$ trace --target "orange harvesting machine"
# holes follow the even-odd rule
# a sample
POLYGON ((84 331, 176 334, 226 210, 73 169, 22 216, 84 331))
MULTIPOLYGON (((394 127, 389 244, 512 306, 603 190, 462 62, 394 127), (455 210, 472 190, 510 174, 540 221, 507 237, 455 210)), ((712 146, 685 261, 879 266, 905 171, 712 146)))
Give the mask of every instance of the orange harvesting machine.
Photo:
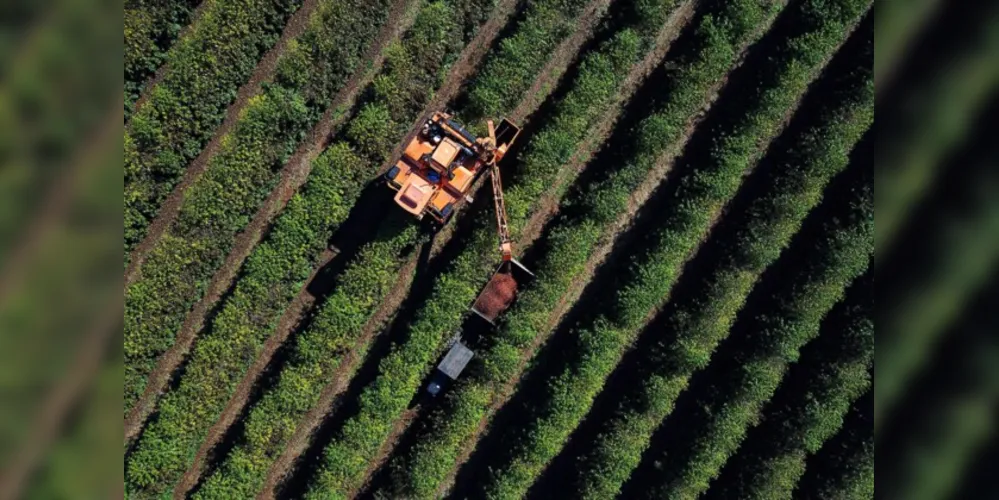
POLYGON ((513 242, 509 232, 501 179, 498 165, 520 134, 521 129, 505 118, 497 128, 492 120, 487 122, 488 137, 477 137, 445 112, 435 112, 422 126, 395 164, 386 174, 387 185, 396 192, 395 202, 406 211, 421 219, 429 215, 436 223, 443 225, 447 223, 461 204, 471 200, 469 194, 477 179, 488 173, 491 177, 499 245, 502 262, 493 277, 472 305, 471 311, 493 324, 497 317, 511 305, 516 295, 518 286, 532 278, 533 274, 513 257, 513 242))

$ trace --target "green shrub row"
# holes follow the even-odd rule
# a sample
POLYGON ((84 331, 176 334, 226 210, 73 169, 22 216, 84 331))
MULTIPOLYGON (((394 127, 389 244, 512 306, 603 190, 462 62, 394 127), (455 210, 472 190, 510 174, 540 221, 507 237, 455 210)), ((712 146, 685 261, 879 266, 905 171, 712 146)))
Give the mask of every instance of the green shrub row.
MULTIPOLYGON (((963 27, 963 43, 947 46, 945 54, 939 56, 942 63, 927 71, 923 78, 908 82, 898 89, 903 98, 896 98, 901 104, 888 109, 892 112, 888 119, 891 124, 882 135, 876 156, 877 168, 875 180, 878 191, 879 224, 877 229, 876 260, 888 255, 897 233, 903 226, 910 214, 931 187, 944 161, 974 129, 985 107, 993 100, 999 85, 999 65, 991 64, 999 58, 999 35, 995 28, 999 18, 999 5, 986 4, 976 16, 976 21, 963 27)), ((905 9, 913 13, 920 9, 918 5, 906 5, 905 9)), ((886 12, 880 11, 877 19, 883 19, 886 12)), ((891 48, 889 31, 887 47, 891 48)))
POLYGON ((708 494, 717 498, 764 499, 789 499, 805 470, 807 457, 814 454, 842 427, 844 418, 853 403, 870 388, 874 349, 873 282, 866 278, 848 290, 846 300, 838 306, 825 322, 816 345, 808 347, 810 353, 785 379, 785 384, 793 380, 793 392, 786 392, 786 399, 775 400, 762 419, 763 425, 752 431, 738 453, 726 466, 716 486, 708 494))
POLYGON ((874 370, 880 393, 875 405, 875 425, 877 429, 891 416, 892 410, 911 388, 913 379, 935 354, 935 348, 941 337, 948 333, 974 296, 981 293, 984 287, 999 268, 999 197, 994 195, 999 188, 999 173, 994 166, 995 148, 992 153, 962 167, 960 183, 950 188, 936 188, 946 190, 948 199, 961 201, 956 205, 934 206, 933 215, 920 221, 919 230, 920 244, 915 248, 899 248, 899 256, 914 262, 923 262, 919 273, 910 273, 886 290, 878 318, 880 328, 877 343, 881 354, 874 370))
POLYGON ((529 89, 542 67, 549 59, 560 42, 568 36, 575 27, 577 18, 587 0, 530 0, 521 14, 516 32, 500 41, 497 53, 486 60, 481 71, 475 78, 474 87, 469 93, 464 118, 474 127, 483 117, 498 118, 502 110, 511 110, 515 108, 523 93, 529 89))
POLYGON ((672 301, 664 313, 668 330, 675 333, 675 341, 649 354, 650 362, 634 391, 622 395, 630 404, 623 404, 615 416, 602 426, 592 448, 576 465, 580 496, 597 497, 615 494, 638 464, 652 434, 671 410, 676 397, 686 386, 690 376, 705 367, 714 349, 726 336, 754 285, 766 268, 777 260, 811 209, 817 205, 828 181, 848 164, 850 151, 874 121, 874 89, 868 54, 856 59, 859 66, 848 77, 837 81, 835 94, 823 96, 826 101, 813 125, 794 136, 788 148, 775 159, 774 174, 766 179, 767 188, 744 210, 731 215, 731 235, 724 235, 719 254, 708 264, 694 291, 672 301))
POLYGON ((120 144, 114 134, 95 147, 94 156, 79 172, 63 195, 67 206, 41 230, 31 252, 27 252, 14 271, 5 275, 0 300, 0 391, 3 395, 3 408, 0 412, 0 464, 8 465, 10 458, 21 450, 36 428, 46 401, 59 386, 75 375, 71 369, 91 330, 111 312, 120 294, 120 275, 116 274, 119 256, 115 237, 120 234, 120 214, 116 194, 120 181, 120 144))
POLYGON ((225 459, 222 465, 207 478, 203 486, 193 497, 201 499, 251 498, 259 492, 269 470, 295 432, 302 417, 317 404, 320 394, 340 365, 341 360, 350 352, 367 322, 398 278, 407 250, 416 240, 416 225, 408 222, 403 226, 395 225, 383 230, 383 237, 363 248, 357 258, 339 278, 336 289, 321 307, 313 323, 297 339, 295 349, 276 386, 268 391, 250 412, 240 442, 225 459))
MULTIPOLYGON (((385 487, 385 495, 412 498, 428 498, 435 494, 454 467, 459 454, 485 415, 499 385, 515 376, 522 352, 543 326, 558 300, 580 271, 603 228, 587 220, 583 226, 559 227, 549 244, 565 251, 550 253, 538 271, 537 285, 522 292, 514 308, 506 314, 499 332, 490 335, 497 339, 497 344, 478 354, 466 376, 449 392, 414 446, 405 455, 397 456, 390 465, 393 471, 391 484, 385 487)), ((607 56, 618 50, 616 42, 600 46, 583 57, 574 89, 569 92, 563 106, 573 109, 588 101, 594 112, 606 113, 627 69, 615 76, 616 65, 606 65, 607 56), (612 82, 617 79, 616 85, 592 86, 589 82, 612 82)), ((646 47, 655 33, 644 26, 660 26, 677 2, 665 0, 655 3, 642 1, 630 2, 626 7, 635 9, 628 19, 644 34, 638 35, 646 47)), ((642 178, 625 169, 616 175, 609 188, 622 195, 620 210, 624 210, 628 196, 642 178)), ((581 197, 580 204, 594 199, 600 190, 595 189, 581 197)), ((628 166, 646 173, 650 164, 628 166)), ((543 137, 557 137, 549 133, 543 137)))
POLYGON ((188 22, 193 11, 202 0, 126 0, 124 7, 124 99, 126 120, 144 85, 165 60, 167 51, 188 22))
POLYGON ((357 115, 345 125, 343 137, 318 158, 304 189, 294 197, 264 242, 250 256, 233 293, 226 299, 211 326, 198 341, 179 386, 162 401, 158 418, 148 426, 129 464, 130 483, 154 491, 169 485, 188 467, 212 422, 216 421, 239 381, 245 374, 284 311, 309 274, 334 230, 343 222, 368 179, 388 157, 395 141, 402 137, 430 97, 449 61, 460 52, 462 43, 460 19, 442 22, 449 15, 447 6, 440 2, 424 5, 404 39, 389 46, 385 63, 369 88, 366 100, 357 115))
MULTIPOLYGON (((627 285, 609 300, 608 311, 575 328, 567 366, 548 384, 547 391, 528 411, 533 419, 527 426, 509 437, 509 453, 491 462, 489 478, 479 485, 485 495, 493 497, 515 497, 524 494, 549 461, 559 452, 571 432, 590 408, 595 397, 627 346, 644 324, 649 313, 661 305, 675 281, 683 262, 700 241, 715 215, 735 193, 746 170, 752 165, 783 119, 821 69, 823 62, 845 37, 849 23, 857 18, 865 6, 864 2, 836 2, 828 14, 815 2, 805 2, 800 8, 799 33, 784 41, 766 67, 760 88, 750 89, 749 108, 739 115, 735 122, 719 132, 707 159, 684 169, 689 172, 669 189, 662 224, 650 236, 647 252, 637 257, 620 280, 627 285)), ((741 32, 732 30, 746 20, 741 36, 767 24, 779 4, 766 7, 750 2, 723 6, 729 14, 723 17, 706 16, 699 39, 722 44, 721 52, 736 58, 738 45, 723 43, 741 32)))
MULTIPOLYGON (((300 356, 290 362, 277 388, 265 394, 263 401, 252 410, 249 418, 253 423, 248 425, 242 438, 222 465, 206 482, 198 497, 214 497, 228 491, 256 491, 269 468, 283 450, 288 440, 293 435, 302 416, 314 406, 322 388, 322 384, 302 386, 300 373, 310 373, 323 380, 337 368, 342 346, 338 343, 330 344, 317 344, 324 346, 324 355, 300 356), (289 393, 295 394, 296 405, 287 403, 289 393)), ((380 283, 372 282, 366 291, 339 296, 320 311, 315 324, 325 326, 315 328, 303 333, 300 341, 303 345, 317 342, 324 337, 355 338, 364 322, 345 323, 336 317, 344 311, 350 311, 359 318, 362 311, 366 315, 374 314, 376 305, 388 290, 380 283)), ((385 256, 378 252, 366 252, 352 264, 361 269, 380 266, 385 256)), ((351 281, 346 275, 341 281, 347 283, 351 281)), ((394 259, 397 268, 401 263, 401 259, 394 259)), ((428 15, 422 19, 434 19, 428 15)), ((242 280, 250 279, 248 274, 242 280)))
MULTIPOLYGON (((433 84, 460 47, 445 49, 438 46, 460 38, 460 23, 439 23, 448 8, 442 3, 433 3, 419 11, 414 26, 401 43, 389 47, 384 69, 370 88, 369 99, 356 117, 346 125, 345 137, 321 155, 302 193, 295 197, 264 243, 254 251, 232 296, 224 304, 211 329, 200 340, 179 389, 163 400, 159 420, 150 425, 145 434, 157 436, 148 451, 141 447, 145 464, 161 453, 162 444, 193 453, 260 349, 276 322, 313 267, 332 231, 346 216, 362 185, 387 157, 395 139, 401 137, 419 109, 432 97, 433 84), (423 68, 411 64, 414 56, 430 52, 440 57, 423 59, 423 68), (370 142, 370 133, 390 139, 370 142), (178 427, 190 429, 182 435, 171 430, 178 427), (217 387, 206 395, 205 387, 217 387), (325 220, 334 215, 335 223, 325 220)), ((275 438, 262 443, 250 437, 235 452, 244 456, 254 455, 256 468, 239 470, 243 490, 259 487, 268 466, 276 458, 284 442, 275 438)), ((369 278, 350 288, 351 293, 338 299, 328 315, 353 308, 373 313, 379 301, 367 300, 372 296, 385 296, 387 283, 373 283, 369 278), (364 294, 355 287, 368 286, 364 294)), ((306 370, 332 372, 344 343, 360 334, 360 324, 342 324, 330 318, 344 341, 322 345, 328 351, 326 355, 301 358, 306 370)), ((386 249, 363 253, 360 261, 388 258, 398 272, 402 257, 384 256, 386 249)), ((311 389, 313 404, 324 384, 294 387, 302 398, 311 389)), ((296 412, 281 416, 293 425, 312 406, 302 403, 296 412)), ((249 428, 247 432, 261 432, 270 414, 261 413, 259 426, 249 428)), ((383 264, 376 261, 362 266, 348 276, 383 264)), ((414 234, 407 231, 394 245, 413 240, 414 234)), ((280 386, 274 392, 280 401, 288 388, 280 386)), ((330 332, 320 330, 310 334, 324 336, 330 332)), ((390 273, 381 273, 383 281, 394 276, 390 273)), ((213 495, 213 488, 206 489, 203 495, 213 495)), ((265 406, 261 412, 274 410, 265 406)))
MULTIPOLYGON (((93 147, 96 133, 114 124, 112 114, 116 109, 118 63, 112 56, 120 47, 115 19, 121 6, 109 1, 62 0, 48 7, 44 1, 29 9, 39 9, 45 14, 28 39, 20 41, 19 53, 28 52, 30 56, 19 57, 0 67, 0 263, 7 267, 9 252, 25 241, 23 237, 36 219, 53 186, 79 163, 93 147)), ((16 28, 7 24, 17 7, 4 3, 3 44, 16 28)))
MULTIPOLYGON (((188 189, 177 220, 150 252, 138 279, 126 289, 125 328, 126 374, 124 394, 126 415, 145 388, 146 379, 160 354, 170 347, 186 315, 201 296, 233 245, 236 234, 248 224, 277 181, 281 168, 346 80, 361 63, 362 56, 386 19, 390 0, 324 0, 310 20, 308 30, 296 41, 292 41, 280 60, 275 81, 250 100, 231 134, 224 137, 219 152, 211 159, 203 175, 188 189)), ((336 184, 315 187, 317 197, 337 203, 323 207, 308 204, 302 210, 322 216, 299 215, 286 222, 302 231, 328 231, 321 223, 342 220, 356 196, 354 186, 366 179, 366 172, 352 169, 328 174, 336 184)), ((299 240, 282 242, 307 259, 320 240, 310 240, 311 234, 299 240)), ((272 268, 277 276, 282 263, 261 261, 259 265, 272 268)), ((303 271, 288 271, 291 281, 303 271)))
MULTIPOLYGON (((316 475, 311 481, 308 498, 342 498, 361 485, 366 468, 386 439, 450 335, 460 326, 468 307, 492 273, 498 260, 494 217, 490 206, 475 214, 475 225, 465 247, 436 281, 432 291, 407 328, 407 341, 395 345, 379 365, 379 376, 361 393, 358 413, 349 419, 327 447, 316 475)), ((612 47, 604 57, 589 62, 599 79, 580 81, 578 90, 569 94, 549 124, 540 131, 530 143, 507 182, 506 199, 511 228, 516 236, 536 208, 541 196, 556 189, 549 180, 557 177, 561 168, 567 164, 589 128, 601 116, 602 100, 612 99, 621 74, 640 56, 641 41, 632 31, 621 32, 611 43, 612 47)))
POLYGON ((873 388, 851 410, 841 431, 820 450, 809 462, 805 475, 794 494, 794 498, 805 500, 848 499, 853 500, 874 500, 874 472, 875 450, 872 407, 873 388))
MULTIPOLYGON (((262 54, 277 41, 286 22, 302 0, 212 0, 192 30, 169 53, 166 63, 170 66, 162 81, 149 91, 149 101, 133 114, 125 132, 124 210, 125 214, 124 249, 126 263, 130 252, 146 234, 149 225, 158 212, 163 201, 180 179, 187 166, 201 151, 223 119, 227 108, 236 96, 237 90, 250 76, 262 54)), ((342 75, 329 75, 342 83, 353 68, 347 67, 342 75)), ((303 109, 297 109, 294 114, 306 115, 303 109)))
MULTIPOLYGON (((80 404, 58 438, 44 456, 21 498, 28 500, 39 500, 59 498, 107 498, 120 488, 121 480, 119 465, 122 428, 118 419, 117 405, 120 401, 120 387, 123 371, 123 363, 121 347, 121 328, 111 338, 111 353, 101 366, 80 404)), ((120 169, 120 163, 115 161, 114 170, 120 169)), ((117 255, 117 244, 113 250, 117 255)))
MULTIPOLYGON (((873 231, 874 223, 873 190, 869 176, 865 175, 851 183, 849 194, 829 201, 833 208, 822 221, 821 234, 813 241, 800 241, 807 248, 790 248, 800 263, 782 275, 782 283, 762 300, 758 313, 746 320, 744 333, 750 337, 749 346, 732 359, 726 359, 719 366, 717 380, 698 401, 696 425, 686 429, 679 445, 669 448, 668 465, 656 476, 653 497, 695 498, 704 493, 711 481, 743 441, 749 426, 758 421, 761 410, 773 395, 790 365, 798 360, 800 349, 818 335, 822 320, 843 296, 848 285, 867 269, 873 250, 873 231)), ((676 343, 675 355, 665 358, 682 362, 700 349, 684 349, 682 340, 676 343)), ((666 386, 676 385, 676 378, 662 377, 660 383, 666 386)), ((652 459, 661 459, 663 454, 655 453, 652 459)))

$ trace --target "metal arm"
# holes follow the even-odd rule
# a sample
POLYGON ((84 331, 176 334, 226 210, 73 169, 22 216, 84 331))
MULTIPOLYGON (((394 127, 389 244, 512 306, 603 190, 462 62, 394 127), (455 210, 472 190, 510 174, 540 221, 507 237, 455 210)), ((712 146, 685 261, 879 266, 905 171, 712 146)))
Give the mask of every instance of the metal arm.
POLYGON ((500 173, 496 158, 496 139, 494 122, 490 119, 487 124, 489 134, 487 138, 480 139, 478 143, 481 148, 480 153, 482 160, 490 166, 490 173, 493 192, 498 233, 500 243, 499 247, 501 252, 503 261, 509 261, 513 259, 513 249, 512 240, 510 236, 500 173))
POLYGON ((493 191, 496 217, 497 221, 498 233, 500 241, 500 250, 504 261, 512 260, 513 256, 513 247, 511 238, 509 232, 507 217, 500 173, 498 165, 494 162, 491 169, 491 180, 493 191))

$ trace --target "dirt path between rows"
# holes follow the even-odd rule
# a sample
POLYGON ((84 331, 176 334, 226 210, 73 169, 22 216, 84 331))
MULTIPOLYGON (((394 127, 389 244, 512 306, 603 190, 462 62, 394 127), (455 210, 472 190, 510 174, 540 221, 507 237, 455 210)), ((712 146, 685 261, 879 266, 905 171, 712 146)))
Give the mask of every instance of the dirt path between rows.
MULTIPOLYGON (((148 100, 151 94, 151 90, 162 82, 169 68, 168 60, 164 59, 163 63, 143 85, 138 98, 133 105, 132 112, 130 116, 135 114, 148 100)), ((198 6, 192 11, 187 23, 181 30, 171 44, 166 49, 165 53, 169 55, 169 51, 188 36, 200 20, 207 8, 207 4, 213 0, 201 0, 198 6)))
MULTIPOLYGON (((575 178, 589 163, 599 146, 605 142, 622 114, 624 107, 638 88, 663 60, 670 47, 693 16, 697 2, 690 0, 675 10, 655 40, 652 50, 630 72, 623 84, 617 101, 604 119, 599 122, 592 128, 591 138, 581 145, 567 171, 566 177, 575 178)), ((459 469, 468 461, 492 417, 511 397, 520 377, 511 380, 500 389, 487 414, 481 421, 478 428, 462 449, 457 460, 448 477, 437 491, 437 497, 442 497, 452 487, 459 469)), ((558 212, 559 199, 551 194, 542 201, 543 207, 539 214, 529 222, 520 238, 525 248, 538 238, 547 222, 558 212)), ((520 361, 518 373, 522 373, 538 348, 546 341, 549 335, 541 334, 534 341, 520 361)), ((567 308, 553 312, 549 325, 554 326, 567 308)), ((574 280, 580 292, 589 279, 574 280)), ((690 126, 684 140, 692 134, 694 127, 690 126)), ((649 177, 661 177, 654 174, 649 177)))
MULTIPOLYGON (((332 130, 344 121, 346 117, 342 110, 350 107, 360 92, 380 67, 384 59, 382 50, 389 42, 397 37, 406 20, 407 6, 416 0, 399 0, 394 6, 389 20, 395 24, 387 23, 376 41, 365 56, 365 60, 372 60, 368 68, 359 68, 345 87, 339 93, 316 126, 283 168, 278 185, 258 211, 251 222, 237 238, 231 251, 222 267, 217 271, 203 298, 195 305, 178 332, 175 343, 161 358, 156 368, 149 377, 146 390, 125 422, 125 442, 136 436, 172 373, 183 359, 209 311, 232 284, 243 262, 262 237, 271 220, 285 205, 306 180, 311 169, 312 162, 326 144, 332 130)), ((306 0, 314 3, 320 0, 306 0)))
MULTIPOLYGON (((130 261, 124 275, 124 287, 126 288, 138 278, 141 266, 146 256, 172 224, 178 215, 183 204, 186 192, 196 181, 207 167, 209 162, 217 153, 223 139, 233 131, 234 127, 250 98, 260 93, 262 83, 271 80, 274 74, 279 58, 284 52, 289 41, 300 36, 307 27, 309 18, 318 6, 321 0, 306 0, 290 19, 277 43, 262 57, 250 78, 237 92, 235 100, 231 103, 221 124, 215 131, 210 141, 186 169, 181 180, 164 201, 157 215, 148 227, 146 237, 130 252, 130 261)), ((203 4, 211 0, 203 0, 203 4)))

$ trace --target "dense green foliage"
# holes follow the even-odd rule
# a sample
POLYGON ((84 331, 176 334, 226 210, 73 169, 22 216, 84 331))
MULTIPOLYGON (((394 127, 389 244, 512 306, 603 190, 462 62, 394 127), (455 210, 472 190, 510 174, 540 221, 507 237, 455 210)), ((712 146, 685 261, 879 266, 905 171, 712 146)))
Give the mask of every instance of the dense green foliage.
MULTIPOLYGON (((361 57, 386 19, 389 1, 326 0, 310 20, 309 28, 281 57, 275 82, 266 86, 263 92, 251 99, 231 135, 226 136, 217 155, 211 159, 203 176, 189 189, 176 222, 151 251, 143 266, 141 276, 126 290, 125 332, 126 368, 124 409, 127 414, 141 393, 158 356, 169 348, 186 314, 198 300, 233 245, 235 235, 247 225, 277 181, 279 171, 300 141, 360 62, 361 57)), ((337 187, 316 186, 315 194, 338 205, 301 207, 306 212, 322 214, 322 218, 305 223, 306 215, 292 216, 285 223, 294 227, 317 224, 307 231, 327 231, 320 223, 342 221, 356 196, 357 168, 341 150, 338 157, 350 170, 328 172, 337 187)), ((306 260, 320 241, 284 241, 306 260)), ((279 268, 278 262, 257 261, 260 266, 279 268)), ((290 271, 291 281, 301 270, 290 271)), ((293 263, 299 257, 285 255, 293 263)), ((326 158, 327 165, 337 158, 326 158)))
POLYGON ((51 220, 46 228, 39 232, 33 251, 27 253, 13 272, 3 274, 0 300, 0 391, 4 396, 3 408, 0 412, 0 467, 7 469, 11 457, 19 452, 25 444, 37 446, 37 440, 29 441, 37 428, 40 415, 47 415, 46 405, 56 389, 76 375, 70 367, 87 346, 91 330, 107 318, 121 289, 116 236, 120 234, 121 213, 117 204, 116 192, 120 184, 120 144, 113 135, 104 141, 82 167, 74 184, 64 192, 66 207, 51 220))
MULTIPOLYGON (((654 453, 653 458, 663 460, 663 468, 657 471, 654 490, 649 497, 695 498, 704 493, 710 482, 743 441, 749 426, 758 420, 762 407, 770 400, 791 364, 798 360, 800 348, 818 335, 822 320, 843 296, 848 285, 866 270, 873 252, 874 211, 869 166, 862 174, 850 176, 849 194, 837 192, 828 199, 828 210, 821 210, 820 231, 802 233, 807 236, 798 240, 804 248, 794 245, 790 250, 795 256, 794 262, 782 268, 781 282, 763 296, 739 330, 747 339, 742 349, 712 366, 714 383, 698 392, 693 425, 684 429, 684 436, 664 453, 654 453)), ((671 360, 695 359, 699 350, 679 347, 671 360)))
POLYGON ((874 108, 874 90, 868 50, 865 57, 856 58, 860 65, 847 76, 836 81, 833 95, 824 96, 813 124, 792 137, 786 150, 777 152, 768 176, 762 183, 767 187, 743 209, 730 214, 725 234, 720 235, 719 250, 703 268, 694 288, 671 301, 663 314, 670 341, 649 353, 648 361, 639 368, 638 387, 624 395, 625 401, 610 422, 604 422, 592 448, 579 462, 576 477, 582 497, 599 497, 616 493, 638 464, 653 432, 671 410, 676 397, 686 386, 690 376, 706 366, 714 349, 725 337, 759 277, 782 253, 811 209, 817 205, 827 182, 847 165, 851 149, 873 122, 874 108))
POLYGON ((515 32, 499 42, 498 53, 486 60, 481 71, 475 78, 474 86, 468 96, 469 101, 466 107, 467 119, 474 126, 480 117, 498 117, 503 110, 512 110, 535 79, 540 68, 548 61, 558 44, 572 32, 578 15, 587 1, 583 0, 530 0, 524 10, 515 32))
POLYGON ((867 395, 854 405, 840 433, 826 444, 813 459, 809 460, 807 470, 793 498, 803 500, 874 500, 874 473, 875 451, 872 407, 874 398, 872 389, 867 395))
MULTIPOLYGON (((394 423, 403 412, 448 336, 460 326, 470 304, 488 279, 495 267, 495 230, 493 213, 480 211, 476 215, 475 227, 464 248, 437 279, 429 296, 421 305, 407 328, 407 341, 396 345, 380 363, 378 378, 361 393, 359 413, 348 420, 325 451, 322 464, 310 488, 309 498, 324 498, 344 496, 361 484, 365 468, 387 437, 394 423)), ((537 207, 537 202, 543 194, 556 192, 558 187, 545 180, 556 178, 584 138, 587 130, 600 116, 589 97, 607 95, 607 88, 616 86, 615 79, 588 81, 584 91, 560 111, 532 140, 507 183, 506 200, 511 227, 516 235, 537 207)), ((631 32, 622 32, 612 43, 614 48, 596 65, 625 68, 637 59, 640 46, 637 36, 631 32)))
MULTIPOLYGON (((26 40, 11 40, 23 44, 18 50, 30 52, 31 57, 18 57, 0 69, 0 265, 7 268, 11 251, 24 238, 44 203, 49 200, 58 179, 79 165, 82 155, 94 148, 95 143, 106 139, 93 137, 114 124, 118 62, 112 57, 93 58, 94 54, 111 55, 120 48, 115 21, 120 5, 113 1, 61 0, 52 4, 26 40)), ((0 33, 0 44, 4 44, 3 35, 12 35, 16 28, 7 24, 9 14, 13 23, 18 5, 4 3, 4 32, 0 33)), ((39 2, 38 8, 45 9, 48 2, 39 2)))
MULTIPOLYGON (((413 449, 393 463, 394 474, 391 495, 412 498, 428 498, 434 495, 454 466, 462 448, 477 428, 500 385, 515 375, 521 354, 519 350, 529 344, 535 335, 503 326, 494 336, 498 344, 478 355, 469 374, 446 397, 444 404, 434 415, 413 449), (477 364, 481 361, 490 368, 484 370, 477 364)), ((574 116, 605 113, 610 107, 630 67, 641 57, 641 47, 647 47, 655 33, 641 28, 642 23, 657 24, 647 17, 637 19, 633 16, 616 37, 583 56, 578 73, 564 99, 555 111, 556 126, 544 129, 537 140, 532 142, 524 161, 552 163, 562 161, 578 142, 581 129, 575 124, 574 116), (533 146, 547 140, 553 144, 564 143, 566 147, 533 146), (636 35, 641 43, 633 49, 629 40, 636 35), (637 20, 642 34, 636 33, 631 27, 637 20), (560 141, 553 140, 565 136, 572 138, 560 141)), ((541 268, 536 287, 522 293, 515 307, 504 315, 504 322, 530 321, 527 317, 544 322, 554 303, 579 271, 573 268, 571 262, 586 262, 569 251, 558 255, 563 260, 541 268)), ((656 13, 661 24, 674 2, 667 0, 659 4, 659 10, 647 9, 646 13, 656 13)), ((585 254, 593 248, 591 243, 569 247, 585 254)), ((635 186, 623 185, 616 188, 627 193, 635 186)))
MULTIPOLYGON (((387 48, 387 58, 360 111, 344 128, 344 137, 320 156, 302 193, 294 198, 264 243, 252 254, 232 295, 227 299, 206 335, 199 341, 179 387, 162 401, 159 418, 149 425, 129 465, 129 477, 134 483, 156 489, 176 480, 188 465, 210 425, 217 417, 272 330, 281 314, 308 275, 334 229, 344 220, 365 182, 390 153, 395 140, 402 137, 411 122, 430 98, 448 63, 462 48, 448 45, 462 42, 460 19, 447 23, 439 22, 447 11, 444 3, 432 3, 422 8, 406 37, 387 48), (370 141, 375 126, 385 140, 370 141), (163 456, 177 457, 168 468, 163 462, 163 456)), ((358 306, 371 314, 379 301, 364 301, 365 297, 384 296, 394 272, 387 269, 351 288, 358 306)), ((324 344, 329 357, 338 354, 359 334, 360 325, 343 325, 342 341, 324 344)), ((408 230, 401 232, 391 249, 396 249, 414 241, 415 234, 408 230)), ((339 358, 308 356, 304 361, 329 363, 339 358)), ((396 258, 387 258, 397 272, 399 265, 396 258)), ((315 400, 323 383, 312 387, 315 400)), ((246 489, 263 481, 259 476, 258 481, 243 484, 246 489)), ((381 248, 378 257, 394 250, 381 248)), ((378 269, 379 263, 370 263, 370 269, 378 269)), ((253 473, 263 476, 266 467, 253 473)), ((353 272, 364 273, 367 266, 353 272)))
MULTIPOLYGON (((194 498, 209 499, 250 498, 259 492, 268 471, 296 430, 301 418, 316 405, 323 388, 339 367, 346 354, 351 351, 369 319, 397 279, 406 250, 415 242, 416 228, 412 223, 403 227, 389 227, 383 230, 383 236, 361 250, 356 260, 341 276, 333 293, 322 306, 313 322, 297 339, 294 353, 284 369, 276 386, 268 391, 250 412, 241 441, 232 451, 222 466, 210 476, 194 498)), ((363 345, 355 355, 361 355, 367 348, 363 345)))
MULTIPOLYGON (((743 172, 759 157, 760 142, 766 142, 821 68, 823 62, 845 35, 844 24, 856 20, 864 5, 858 2, 841 12, 842 19, 814 15, 815 4, 806 2, 801 13, 800 31, 779 45, 779 57, 771 58, 761 85, 748 96, 749 108, 723 131, 719 131, 708 160, 690 166, 667 194, 667 207, 661 226, 649 236, 648 252, 639 256, 620 280, 627 285, 610 300, 609 311, 589 320, 576 328, 566 367, 549 383, 545 395, 537 399, 527 411, 531 418, 526 428, 511 434, 508 441, 514 441, 509 454, 491 462, 490 477, 483 487, 486 494, 499 497, 517 496, 523 494, 546 464, 552 459, 589 408, 626 346, 645 322, 645 318, 663 301, 677 276, 680 265, 697 245, 717 212, 733 196, 741 181, 743 172)), ((757 7, 729 4, 731 19, 716 23, 713 17, 705 17, 706 30, 716 36, 704 37, 711 43, 724 42, 727 29, 738 19, 757 21, 746 24, 745 34, 764 25, 765 13, 757 7)), ((725 53, 738 53, 728 48, 725 53)))
POLYGON ((869 277, 858 281, 847 293, 846 300, 837 306, 823 324, 819 339, 804 350, 801 362, 791 368, 776 396, 762 417, 762 425, 751 431, 737 455, 730 460, 716 484, 708 493, 710 497, 721 499, 731 498, 768 500, 789 499, 805 470, 807 457, 817 452, 827 440, 838 432, 853 402, 869 389, 871 380, 870 373, 874 355, 873 283, 869 277))
MULTIPOLYGON (((382 72, 374 79, 360 113, 346 125, 344 136, 321 156, 302 193, 293 200, 265 242, 255 250, 233 295, 224 305, 205 341, 224 347, 230 358, 249 349, 258 351, 280 313, 300 287, 332 232, 305 231, 330 209, 331 196, 338 196, 344 179, 353 182, 351 204, 361 183, 387 158, 395 142, 405 134, 407 126, 430 98, 446 66, 460 52, 461 46, 439 49, 444 44, 470 41, 471 33, 462 40, 460 18, 442 26, 439 22, 448 5, 438 2, 422 7, 410 32, 389 48, 382 72), (387 137, 381 141, 369 141, 374 126, 387 137), (301 250, 283 247, 288 240, 295 242, 301 250), (422 67, 411 63, 422 54, 422 67), (256 334, 245 338, 246 329, 256 334)), ((250 413, 252 422, 232 453, 199 493, 201 497, 224 496, 234 488, 247 493, 258 490, 268 469, 293 433, 300 418, 314 406, 325 383, 303 384, 304 376, 326 382, 388 291, 404 259, 400 251, 417 240, 412 226, 388 222, 380 242, 362 251, 339 281, 339 287, 319 312, 310 329, 302 333, 297 343, 297 355, 290 360, 278 383, 250 413)), ((224 377, 230 382, 223 394, 227 395, 253 358, 243 358, 226 369, 219 369, 217 356, 200 356, 200 346, 188 367, 188 373, 196 366, 204 375, 183 380, 179 395, 164 399, 160 422, 170 408, 169 427, 199 425, 202 433, 212 419, 199 418, 197 414, 220 411, 225 399, 206 398, 202 387, 212 378, 224 377)), ((196 447, 201 438, 196 435, 177 440, 177 446, 196 447)), ((170 437, 171 428, 160 429, 159 422, 150 427, 170 437)))
MULTIPOLYGON (((999 4, 983 4, 981 9, 975 11, 975 17, 962 26, 961 43, 945 46, 946 57, 938 56, 940 64, 929 70, 925 77, 908 83, 899 93, 898 105, 890 109, 877 154, 875 183, 877 187, 879 220, 876 239, 876 260, 888 255, 896 235, 933 183, 944 159, 974 128, 983 108, 994 97, 999 84, 999 65, 993 64, 999 57, 999 32, 995 28, 999 20, 999 4)), ((920 1, 906 7, 914 15, 918 15, 920 1)), ((884 19, 886 12, 879 10, 878 19, 884 19)))
MULTIPOLYGON (((127 263, 128 254, 145 235, 162 202, 180 179, 189 162, 197 156, 222 121, 227 107, 233 100, 240 85, 248 79, 262 54, 277 41, 282 27, 302 0, 212 0, 192 30, 170 51, 166 63, 169 67, 162 81, 149 91, 149 100, 134 114, 124 132, 125 142, 124 206, 125 214, 124 250, 127 263)), ((256 115, 260 110, 247 109, 245 115, 256 115)), ((262 125, 267 126, 263 117, 255 116, 262 125)), ((301 108, 294 113, 305 114, 301 108)))
POLYGON ((166 53, 189 20, 194 8, 203 0, 126 0, 124 7, 124 99, 126 119, 146 82, 166 59, 166 53))

